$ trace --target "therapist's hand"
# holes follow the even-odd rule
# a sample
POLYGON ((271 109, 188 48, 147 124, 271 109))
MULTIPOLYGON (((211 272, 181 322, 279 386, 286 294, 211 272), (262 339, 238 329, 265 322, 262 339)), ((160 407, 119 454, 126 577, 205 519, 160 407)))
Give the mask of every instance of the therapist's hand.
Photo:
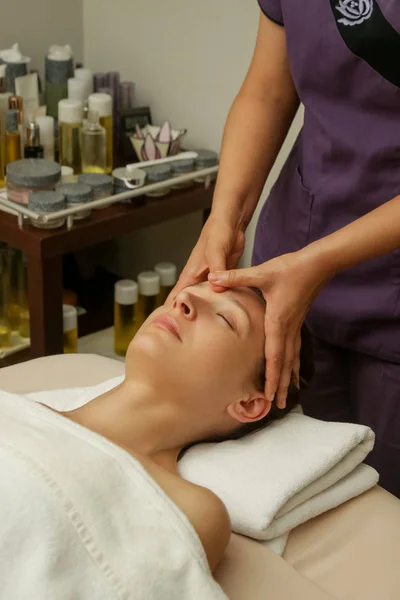
POLYGON ((300 330, 311 303, 326 280, 321 269, 317 269, 305 250, 284 255, 252 268, 210 273, 208 279, 212 284, 230 288, 246 286, 256 287, 261 290, 266 301, 265 328, 266 344, 265 348, 266 364, 266 397, 271 401, 275 398, 278 407, 284 409, 289 385, 292 380, 299 386, 300 330))
MULTIPOLYGON (((201 233, 198 241, 192 252, 186 265, 180 276, 179 280, 167 299, 167 303, 172 301, 180 290, 186 287, 205 281, 209 272, 236 268, 245 246, 245 235, 244 231, 241 227, 231 223, 226 219, 219 219, 211 214, 201 233)), ((224 288, 215 285, 215 291, 223 291, 224 288)))

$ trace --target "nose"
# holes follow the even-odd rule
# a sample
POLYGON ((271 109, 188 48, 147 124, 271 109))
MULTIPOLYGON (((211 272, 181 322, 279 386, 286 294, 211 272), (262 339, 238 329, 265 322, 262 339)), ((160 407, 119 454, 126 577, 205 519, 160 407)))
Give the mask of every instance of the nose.
POLYGON ((175 299, 173 304, 173 308, 178 310, 186 319, 191 320, 195 319, 197 314, 196 309, 194 297, 188 292, 185 290, 181 290, 177 295, 175 299))

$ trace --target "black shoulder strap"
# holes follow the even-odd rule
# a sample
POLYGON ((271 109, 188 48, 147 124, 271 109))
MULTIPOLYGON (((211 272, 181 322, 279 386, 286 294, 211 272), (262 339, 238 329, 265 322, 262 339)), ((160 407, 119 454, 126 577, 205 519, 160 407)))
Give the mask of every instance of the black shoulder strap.
POLYGON ((341 36, 351 52, 365 61, 384 78, 396 86, 400 88, 400 35, 385 18, 376 0, 330 0, 331 6, 337 26, 341 36))

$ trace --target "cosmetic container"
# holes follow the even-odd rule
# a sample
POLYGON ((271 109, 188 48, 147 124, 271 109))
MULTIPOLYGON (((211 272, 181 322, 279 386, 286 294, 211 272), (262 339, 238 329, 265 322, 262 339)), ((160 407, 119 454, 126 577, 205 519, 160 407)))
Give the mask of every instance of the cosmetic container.
MULTIPOLYGON (((162 164, 154 166, 145 169, 147 179, 146 184, 149 185, 160 182, 165 181, 171 178, 172 171, 170 165, 166 164, 162 164)), ((171 191, 171 187, 165 187, 167 188, 145 193, 150 198, 154 198, 161 197, 167 195, 171 191)))
POLYGON ((160 289, 157 300, 157 306, 162 306, 165 302, 170 293, 175 285, 177 280, 177 269, 176 265, 170 262, 161 262, 154 266, 154 271, 159 275, 160 281, 160 289))
POLYGON ((59 160, 60 164, 73 168, 75 174, 81 173, 81 159, 80 136, 80 130, 82 125, 83 109, 82 103, 76 100, 64 99, 59 102, 59 160))
POLYGON ((137 322, 138 284, 132 280, 120 280, 115 284, 114 307, 114 347, 115 353, 121 356, 125 356, 129 345, 137 330, 137 322))
POLYGON ((63 305, 63 342, 64 354, 74 353, 78 353, 78 320, 77 311, 75 307, 70 305, 63 305))
POLYGON ((138 297, 138 329, 147 318, 157 307, 157 301, 160 290, 160 276, 154 271, 144 271, 138 275, 139 296, 138 297))
POLYGON ((7 193, 9 201, 10 200, 27 206, 30 192, 44 190, 54 190, 55 186, 60 182, 61 174, 61 167, 57 163, 43 159, 23 159, 18 161, 8 164, 6 169, 7 179, 7 193))
MULTIPOLYGON (((29 194, 28 208, 32 211, 39 214, 46 214, 54 212, 57 212, 66 208, 66 203, 63 194, 57 191, 36 191, 29 194)), ((65 217, 59 217, 61 218, 46 222, 31 218, 30 223, 35 227, 43 229, 55 229, 64 225, 65 221, 65 217)))
POLYGON ((88 99, 88 106, 89 112, 93 112, 98 113, 100 125, 106 129, 106 142, 107 146, 106 155, 106 173, 111 174, 113 165, 113 100, 111 94, 102 93, 98 92, 90 95, 88 99))

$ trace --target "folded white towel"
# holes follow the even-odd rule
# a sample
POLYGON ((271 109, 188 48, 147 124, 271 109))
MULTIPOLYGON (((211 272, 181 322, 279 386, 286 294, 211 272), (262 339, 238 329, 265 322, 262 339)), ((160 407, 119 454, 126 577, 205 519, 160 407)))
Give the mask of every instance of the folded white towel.
MULTIPOLYGON (((239 440, 215 444, 201 444, 190 449, 180 462, 180 472, 183 477, 199 485, 209 488, 223 500, 230 514, 233 531, 268 543, 275 552, 282 554, 290 531, 302 523, 339 505, 373 487, 378 482, 378 475, 375 470, 361 464, 374 445, 374 434, 369 428, 353 424, 327 423, 293 412, 284 419, 274 423, 264 430, 239 440)), ((66 410, 78 407, 122 382, 120 377, 92 387, 30 394, 30 397, 59 410, 66 410)))
POLYGON ((230 514, 234 531, 259 540, 272 540, 285 534, 298 525, 358 495, 374 486, 378 480, 378 473, 361 463, 374 446, 374 434, 369 428, 357 425, 317 421, 301 414, 292 413, 282 420, 274 423, 262 431, 239 440, 215 444, 202 444, 191 449, 181 461, 180 470, 183 477, 197 484, 208 487, 224 501, 230 514))

